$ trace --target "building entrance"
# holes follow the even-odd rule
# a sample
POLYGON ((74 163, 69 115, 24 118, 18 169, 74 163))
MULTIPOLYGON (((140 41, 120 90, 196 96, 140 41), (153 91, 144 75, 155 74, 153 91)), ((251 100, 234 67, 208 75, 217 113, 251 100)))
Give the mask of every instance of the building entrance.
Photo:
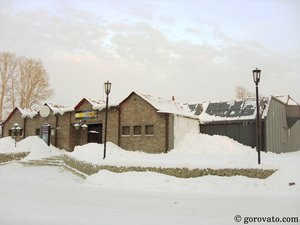
POLYGON ((92 124, 88 125, 88 143, 103 143, 102 138, 102 124, 92 124))

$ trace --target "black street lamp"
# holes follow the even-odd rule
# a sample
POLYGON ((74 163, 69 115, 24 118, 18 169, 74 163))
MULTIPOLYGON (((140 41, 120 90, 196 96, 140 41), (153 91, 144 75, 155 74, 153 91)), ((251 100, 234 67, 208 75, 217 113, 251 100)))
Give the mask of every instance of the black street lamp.
POLYGON ((262 163, 261 162, 260 152, 261 150, 261 136, 260 119, 260 106, 259 102, 258 87, 258 83, 260 82, 261 70, 257 69, 253 70, 253 79, 256 86, 256 107, 257 111, 256 120, 256 148, 258 155, 258 164, 262 163))
POLYGON ((105 159, 106 155, 106 143, 107 133, 107 129, 108 113, 108 96, 111 90, 111 83, 108 81, 104 83, 104 87, 106 95, 106 104, 105 119, 105 127, 104 142, 104 152, 103 159, 105 159))
POLYGON ((12 135, 14 136, 15 142, 15 148, 16 146, 17 140, 17 136, 20 134, 21 130, 21 128, 18 123, 15 123, 11 129, 12 131, 12 135))

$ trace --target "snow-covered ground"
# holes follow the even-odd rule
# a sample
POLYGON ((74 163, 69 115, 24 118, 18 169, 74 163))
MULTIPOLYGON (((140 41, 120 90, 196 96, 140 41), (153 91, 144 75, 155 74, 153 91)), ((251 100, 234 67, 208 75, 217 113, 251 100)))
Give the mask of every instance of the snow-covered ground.
MULTIPOLYGON (((7 164, 0 166, 0 224, 6 225, 29 224, 33 225, 80 224, 140 224, 235 224, 234 215, 242 216, 242 225, 245 217, 300 217, 300 152, 276 155, 270 153, 262 155, 262 166, 257 166, 255 150, 241 145, 227 138, 218 136, 214 137, 189 134, 180 147, 167 154, 153 155, 137 152, 127 152, 110 143, 106 146, 108 151, 107 159, 102 160, 103 146, 91 144, 77 148, 71 155, 79 159, 98 164, 134 165, 138 163, 141 166, 186 166, 194 168, 198 166, 214 168, 227 167, 278 168, 277 172, 267 179, 263 180, 237 176, 233 177, 221 177, 209 176, 197 178, 182 179, 149 172, 131 172, 119 174, 103 171, 90 176, 85 181, 58 167, 33 167, 23 166, 17 163, 7 164), (295 182, 294 186, 289 186, 289 182, 295 182)), ((63 151, 48 146, 36 137, 30 137, 18 143, 18 148, 31 151, 27 159, 59 154, 63 151)), ((0 139, 0 152, 15 151, 14 142, 8 139, 0 139)))

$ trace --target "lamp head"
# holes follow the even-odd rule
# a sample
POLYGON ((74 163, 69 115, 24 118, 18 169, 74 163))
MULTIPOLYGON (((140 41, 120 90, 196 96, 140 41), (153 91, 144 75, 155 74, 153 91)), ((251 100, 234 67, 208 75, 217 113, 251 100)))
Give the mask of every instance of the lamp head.
POLYGON ((75 124, 74 125, 75 130, 79 130, 80 125, 77 123, 75 124))
POLYGON ((81 126, 83 130, 87 130, 88 129, 88 125, 84 124, 81 126))
POLYGON ((108 95, 110 93, 111 89, 111 83, 108 81, 104 83, 104 87, 106 95, 108 95))
POLYGON ((260 70, 256 68, 257 69, 253 70, 253 79, 255 84, 258 84, 260 82, 261 70, 260 70))

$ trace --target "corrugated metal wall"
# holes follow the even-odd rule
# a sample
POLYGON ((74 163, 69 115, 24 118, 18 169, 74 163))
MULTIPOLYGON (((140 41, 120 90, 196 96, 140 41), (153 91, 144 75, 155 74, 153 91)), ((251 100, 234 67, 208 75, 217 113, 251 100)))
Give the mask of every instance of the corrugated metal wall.
POLYGON ((256 131, 255 122, 247 122, 249 123, 243 122, 240 122, 236 123, 216 124, 201 124, 200 127, 200 132, 205 134, 214 135, 219 135, 226 136, 235 140, 242 144, 249 146, 254 148, 256 144, 255 133, 256 131))
POLYGON ((286 109, 284 104, 272 98, 270 102, 269 109, 267 116, 265 130, 266 128, 266 150, 271 152, 280 153, 287 151, 287 135, 288 129, 287 131, 286 113, 286 109))
POLYGON ((266 150, 271 152, 278 153, 289 152, 289 131, 287 123, 286 109, 286 105, 279 101, 273 98, 271 98, 269 109, 266 120, 265 119, 266 146, 266 150))
POLYGON ((297 123, 296 123, 290 128, 289 133, 289 152, 298 151, 300 151, 300 120, 298 120, 297 123))

